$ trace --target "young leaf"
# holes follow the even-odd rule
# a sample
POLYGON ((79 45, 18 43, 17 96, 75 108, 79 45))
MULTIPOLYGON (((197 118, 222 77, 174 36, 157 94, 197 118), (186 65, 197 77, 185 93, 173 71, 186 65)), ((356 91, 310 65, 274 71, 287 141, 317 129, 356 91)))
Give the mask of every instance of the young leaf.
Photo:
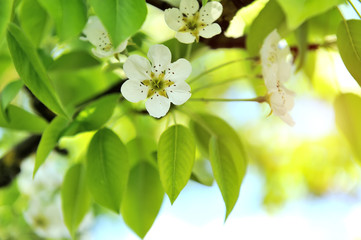
POLYGON ((164 196, 164 192, 159 177, 158 171, 148 162, 139 162, 130 172, 127 189, 124 196, 121 209, 122 215, 126 223, 140 238, 144 238, 144 237, 151 227, 160 209, 164 196))
POLYGON ((49 70, 52 71, 73 71, 96 66, 100 64, 101 63, 87 52, 85 51, 74 51, 63 55, 57 59, 50 65, 49 70))
POLYGON ((361 20, 347 20, 349 21, 344 21, 340 23, 337 33, 337 43, 341 57, 344 63, 348 70, 361 87, 361 67, 360 69, 361 63, 361 20))
POLYGON ((337 126, 346 137, 350 144, 353 151, 361 164, 361 128, 360 124, 361 120, 361 113, 360 109, 361 103, 361 98, 354 94, 349 93, 347 94, 342 94, 336 97, 334 105, 336 121, 337 126))
POLYGON ((316 0, 318 1, 310 0, 277 0, 279 4, 282 8, 286 14, 288 27, 292 30, 297 28, 299 26, 306 20, 312 17, 320 14, 326 11, 339 4, 344 3, 344 0, 316 0))
POLYGON ((7 117, 6 111, 7 107, 10 103, 15 97, 23 86, 24 85, 22 81, 20 80, 15 81, 11 82, 5 86, 0 95, 1 107, 2 114, 7 117))
POLYGON ((173 125, 164 132, 161 136, 158 145, 158 163, 160 176, 163 187, 171 202, 173 203, 190 178, 195 158, 195 141, 191 132, 185 127, 181 125, 173 125))
POLYGON ((146 161, 152 164, 156 167, 157 167, 155 159, 152 154, 157 151, 157 147, 156 143, 153 138, 145 137, 137 137, 127 143, 126 146, 129 154, 129 158, 130 166, 131 168, 139 163, 139 162, 146 161))
POLYGON ((0 42, 2 41, 8 22, 9 24, 10 19, 13 2, 12 0, 0 0, 0 42))
POLYGON ((93 8, 97 16, 98 16, 110 35, 110 37, 114 46, 118 46, 121 42, 135 33, 139 30, 145 20, 147 14, 147 10, 145 0, 131 0, 133 1, 125 0, 90 0, 90 3, 93 8))
POLYGON ((4 116, 0 110, 0 127, 6 128, 26 131, 34 133, 40 133, 44 131, 44 130, 47 126, 47 122, 42 118, 32 114, 16 106, 10 104, 7 108, 7 117, 4 116))
POLYGON ((52 151, 58 142, 62 134, 62 133, 68 124, 68 120, 60 116, 56 116, 58 117, 54 118, 47 128, 45 130, 41 138, 36 154, 34 171, 33 172, 33 178, 39 168, 45 161, 50 152, 52 151))
POLYGON ((219 139, 215 136, 212 136, 209 143, 210 156, 210 160, 212 167, 214 176, 217 183, 222 194, 226 207, 226 220, 233 208, 238 198, 240 189, 241 183, 239 178, 244 176, 240 176, 237 170, 237 167, 233 158, 231 148, 235 146, 228 145, 223 141, 219 139))
POLYGON ((123 193, 126 187, 129 171, 129 166, 127 152, 126 148, 116 134, 112 130, 104 128, 98 131, 93 137, 88 147, 87 158, 87 182, 92 196, 97 203, 114 211, 119 213, 123 193))
POLYGON ((118 99, 119 99, 119 94, 110 94, 112 95, 107 95, 93 102, 87 106, 76 116, 75 121, 79 122, 80 126, 79 127, 79 131, 87 131, 99 129, 101 127, 107 122, 112 115, 118 99))
POLYGON ((252 24, 248 35, 246 40, 246 44, 248 52, 252 56, 258 55, 264 40, 270 32, 271 32, 276 28, 280 26, 280 24, 284 22, 285 16, 281 8, 275 0, 268 2, 255 19, 252 24))
POLYGON ((26 34, 32 42, 34 46, 39 46, 43 36, 48 21, 48 17, 46 12, 39 4, 37 0, 23 0, 21 4, 20 9, 18 16, 22 28, 26 34))
POLYGON ((45 69, 35 49, 19 27, 11 23, 8 28, 7 40, 10 52, 13 59, 14 64, 17 71, 24 83, 38 99, 42 102, 51 110, 60 115, 66 116, 66 115, 53 87, 45 69))
POLYGON ((209 161, 208 161, 204 159, 198 159, 200 160, 196 160, 192 171, 191 179, 203 185, 208 186, 212 186, 213 184, 214 178, 211 170, 211 166, 209 166, 209 161))
POLYGON ((87 187, 86 180, 85 167, 81 164, 76 164, 69 169, 66 174, 64 180, 61 190, 62 210, 64 218, 64 222, 68 229, 71 235, 74 236, 79 225, 82 221, 84 217, 89 210, 91 206, 91 197, 87 187))
POLYGON ((86 7, 83 0, 51 0, 53 1, 45 0, 38 0, 40 4, 44 7, 49 14, 54 20, 56 25, 56 28, 58 35, 62 41, 69 39, 78 35, 83 29, 85 25, 86 21, 86 7))

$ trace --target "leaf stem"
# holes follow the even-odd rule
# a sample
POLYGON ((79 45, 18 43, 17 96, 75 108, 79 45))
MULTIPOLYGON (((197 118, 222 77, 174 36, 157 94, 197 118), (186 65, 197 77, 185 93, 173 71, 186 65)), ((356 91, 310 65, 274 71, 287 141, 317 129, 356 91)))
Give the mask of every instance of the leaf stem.
POLYGON ((352 7, 359 17, 360 19, 361 17, 361 16, 354 4, 353 4, 351 0, 347 0, 347 1, 352 7))
POLYGON ((212 102, 257 102, 262 103, 267 101, 267 97, 265 96, 258 96, 260 97, 245 99, 234 99, 216 98, 190 98, 189 101, 195 101, 212 102))
POLYGON ((194 44, 188 44, 187 46, 186 53, 186 57, 184 57, 188 60, 189 60, 191 55, 192 49, 192 45, 194 44))
POLYGON ((255 58, 241 58, 243 59, 238 59, 227 62, 224 63, 209 69, 205 71, 194 77, 190 80, 189 81, 190 84, 193 83, 205 75, 221 68, 234 63, 244 61, 251 60, 255 60, 255 58))

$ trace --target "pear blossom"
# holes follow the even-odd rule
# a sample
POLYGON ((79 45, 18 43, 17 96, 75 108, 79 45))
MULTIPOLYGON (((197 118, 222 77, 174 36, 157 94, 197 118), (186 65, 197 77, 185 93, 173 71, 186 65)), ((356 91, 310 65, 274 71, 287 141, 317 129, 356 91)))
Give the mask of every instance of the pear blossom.
POLYGON ((274 30, 265 39, 260 51, 262 66, 262 72, 267 90, 268 92, 266 96, 268 102, 271 108, 273 113, 279 117, 285 122, 291 126, 295 124, 288 112, 294 107, 294 93, 286 88, 282 85, 290 78, 292 71, 292 60, 289 48, 288 46, 280 47, 281 38, 276 29, 274 30))
POLYGON ((128 39, 122 42, 118 47, 114 48, 108 33, 97 16, 90 16, 88 21, 83 31, 83 33, 86 37, 81 38, 82 40, 86 40, 96 47, 92 49, 94 55, 100 58, 108 57, 121 52, 125 50, 128 42, 128 39))
POLYGON ((197 0, 181 0, 179 9, 177 8, 173 8, 165 10, 165 21, 169 27, 177 32, 175 36, 180 42, 185 43, 193 43, 195 39, 198 43, 200 36, 206 38, 211 38, 216 35, 221 33, 221 27, 216 23, 212 23, 216 20, 221 16, 223 9, 222 4, 218 2, 214 1, 209 2, 205 5, 199 10, 199 4, 197 0))
POLYGON ((129 79, 121 86, 121 92, 125 99, 131 102, 138 102, 147 99, 145 106, 150 115, 156 118, 164 117, 169 110, 171 102, 176 105, 180 105, 186 102, 191 96, 190 87, 185 81, 191 73, 192 69, 191 64, 185 59, 179 59, 171 64, 171 52, 165 45, 154 45, 150 47, 147 55, 150 62, 145 58, 138 55, 131 55, 124 64, 123 68, 126 75, 129 79))

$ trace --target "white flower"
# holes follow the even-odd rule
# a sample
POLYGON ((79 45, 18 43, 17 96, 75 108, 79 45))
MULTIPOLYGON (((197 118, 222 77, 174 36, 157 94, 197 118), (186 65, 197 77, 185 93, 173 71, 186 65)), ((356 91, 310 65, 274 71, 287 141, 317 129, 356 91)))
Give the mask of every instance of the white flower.
POLYGON ((127 45, 128 41, 128 39, 127 39, 121 43, 118 47, 114 48, 109 37, 108 33, 97 16, 92 16, 90 17, 89 17, 88 21, 83 31, 86 37, 82 38, 82 40, 87 40, 93 45, 97 48, 93 48, 92 50, 93 54, 100 58, 107 57, 111 56, 117 53, 124 51, 127 45))
POLYGON ((185 59, 179 59, 175 62, 171 63, 171 52, 165 45, 152 45, 148 52, 148 57, 151 63, 145 58, 138 55, 133 55, 128 58, 124 64, 123 68, 126 75, 129 79, 122 85, 121 90, 122 95, 130 102, 136 102, 147 99, 145 106, 150 115, 157 118, 163 117, 168 112, 171 102, 176 105, 180 105, 186 102, 191 97, 190 87, 185 81, 191 73, 192 68, 190 63, 185 59))
POLYGON ((260 52, 262 65, 262 72, 266 86, 268 91, 267 96, 267 100, 274 114, 280 117, 285 122, 291 126, 293 126, 294 122, 288 112, 294 107, 294 93, 283 86, 284 83, 290 78, 292 71, 292 60, 289 48, 288 46, 280 47, 279 44, 281 38, 275 29, 265 39, 260 52))
POLYGON ((180 42, 185 43, 193 43, 194 40, 199 41, 199 36, 206 38, 210 38, 216 35, 221 33, 221 27, 216 23, 212 23, 216 20, 221 16, 223 9, 222 5, 218 2, 214 1, 209 2, 205 5, 198 12, 199 6, 198 0, 181 0, 179 9, 175 8, 167 9, 165 12, 165 21, 169 27, 177 32, 175 36, 180 42))

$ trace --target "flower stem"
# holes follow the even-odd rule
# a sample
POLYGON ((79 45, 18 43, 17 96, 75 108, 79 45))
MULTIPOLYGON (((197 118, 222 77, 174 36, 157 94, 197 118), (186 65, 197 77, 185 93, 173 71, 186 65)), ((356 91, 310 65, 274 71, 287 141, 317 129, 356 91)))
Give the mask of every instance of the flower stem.
POLYGON ((186 57, 184 57, 188 60, 189 60, 191 55, 192 49, 192 45, 194 44, 188 44, 187 46, 186 53, 186 57))
POLYGON ((354 4, 353 4, 351 0, 347 0, 348 2, 352 7, 359 17, 360 19, 361 17, 361 16, 354 4))
POLYGON ((238 59, 227 62, 214 67, 207 70, 194 77, 190 80, 189 79, 189 83, 193 83, 205 75, 221 68, 234 63, 244 61, 251 60, 255 60, 255 58, 241 58, 243 59, 238 59))
POLYGON ((262 103, 267 101, 267 100, 266 96, 259 96, 259 97, 247 99, 234 99, 216 98, 190 98, 189 101, 195 101, 212 102, 257 102, 262 103))

